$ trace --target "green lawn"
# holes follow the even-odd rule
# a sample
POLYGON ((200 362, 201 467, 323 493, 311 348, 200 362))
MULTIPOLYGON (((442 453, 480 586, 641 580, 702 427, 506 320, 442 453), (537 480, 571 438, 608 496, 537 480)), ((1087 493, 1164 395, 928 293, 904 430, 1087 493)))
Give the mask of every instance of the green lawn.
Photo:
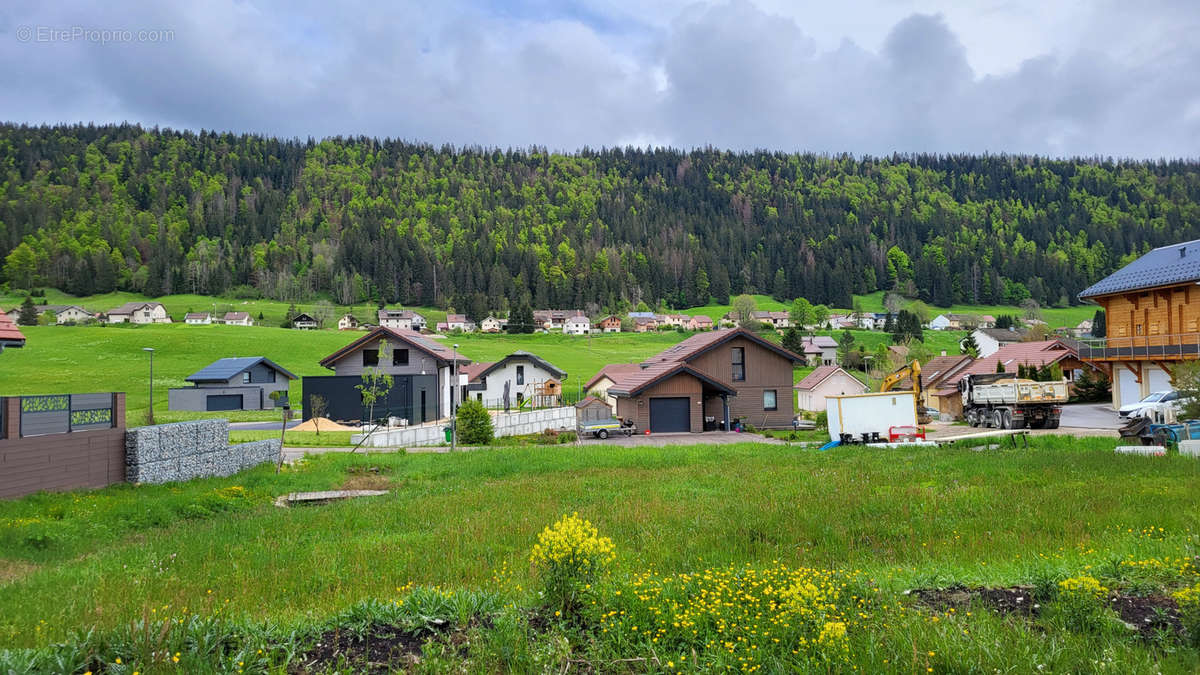
MULTIPOLYGON (((463 650, 428 658, 472 659, 477 650, 545 650, 561 669, 568 659, 664 658, 645 670, 664 672, 666 658, 698 658, 715 670, 728 659, 719 643, 689 644, 670 624, 678 594, 644 607, 686 573, 751 566, 766 578, 846 578, 870 596, 850 608, 848 663, 832 671, 1004 671, 1092 672, 1100 658, 1115 672, 1190 672, 1200 665, 1200 652, 1170 635, 1147 641, 1114 623, 1078 628, 1052 599, 1057 580, 1087 574, 1124 593, 1162 594, 1199 581, 1192 557, 1200 553, 1200 461, 1182 457, 1149 458, 1114 455, 1112 440, 1035 437, 1030 449, 979 451, 967 447, 891 450, 848 448, 825 452, 784 445, 699 446, 658 448, 550 447, 436 455, 323 455, 277 476, 266 466, 232 477, 164 486, 116 486, 94 492, 36 496, 0 504, 0 647, 44 646, 81 629, 113 630, 135 621, 217 615, 217 620, 270 621, 276 637, 369 599, 402 599, 410 582, 455 593, 491 593, 518 613, 493 615, 463 650), (528 556, 539 530, 572 511, 592 521, 615 545, 611 580, 598 589, 596 610, 628 611, 630 617, 559 628, 553 616, 536 632, 513 629, 539 601, 528 556), (957 585, 1040 585, 1046 607, 1041 618, 1002 617, 981 605, 936 611, 916 605, 906 589, 957 585), (387 497, 284 510, 269 505, 273 496, 295 490, 335 488, 366 477, 393 490, 387 497), (663 625, 661 644, 633 627, 663 625)), ((759 659, 768 669, 792 669, 790 656, 759 634, 759 659)), ((760 600, 739 595, 736 604, 689 609, 735 616, 739 605, 760 600)), ((543 670, 530 665, 484 666, 475 661, 474 671, 543 670)), ((193 650, 203 655, 212 645, 179 640, 187 664, 193 650)), ((766 594, 779 593, 740 574, 732 582, 766 594)), ((705 635, 726 635, 738 628, 704 623, 705 635)), ((109 651, 124 643, 100 640, 109 651)))
MULTIPOLYGON (((1093 304, 1059 308, 1041 308, 1041 315, 1051 328, 1062 327, 1073 328, 1086 319, 1092 319, 1098 307, 1093 304)), ((942 313, 955 313, 999 316, 1005 314, 1022 317, 1022 310, 1018 307, 999 305, 971 305, 960 304, 946 308, 930 306, 931 319, 942 313)), ((864 311, 873 312, 885 312, 883 301, 885 294, 882 290, 875 293, 854 297, 862 301, 864 311)))

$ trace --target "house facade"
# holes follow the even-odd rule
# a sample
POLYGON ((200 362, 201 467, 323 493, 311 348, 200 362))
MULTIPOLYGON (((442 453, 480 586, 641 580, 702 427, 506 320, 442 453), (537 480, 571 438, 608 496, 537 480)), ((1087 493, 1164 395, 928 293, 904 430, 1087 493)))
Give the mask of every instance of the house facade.
POLYGON ((633 328, 634 332, 642 333, 650 331, 654 331, 658 329, 659 324, 658 320, 653 317, 646 317, 638 316, 633 318, 633 328))
POLYGON ((459 369, 471 361, 447 346, 413 331, 399 331, 379 326, 322 360, 319 365, 332 371, 332 375, 303 377, 304 420, 311 418, 310 397, 314 394, 322 396, 327 404, 326 416, 336 420, 361 421, 369 416, 368 406, 364 404, 358 386, 363 384, 362 374, 369 368, 392 376, 392 387, 375 403, 374 418, 398 417, 415 424, 437 420, 447 416, 451 403, 452 374, 457 375, 459 369))
POLYGON ((1004 328, 981 328, 974 330, 971 334, 976 342, 978 358, 988 358, 1005 346, 1021 342, 1023 336, 1015 330, 1004 328))
POLYGON ((6 348, 20 348, 24 346, 26 341, 25 336, 20 331, 14 321, 5 314, 0 314, 0 353, 6 348))
POLYGON ((490 408, 504 407, 504 393, 507 385, 509 395, 509 406, 515 410, 527 405, 542 407, 551 402, 540 398, 555 397, 561 393, 561 383, 567 376, 566 372, 532 353, 520 351, 508 355, 498 362, 472 364, 464 369, 468 379, 465 393, 467 397, 474 398, 490 408))
POLYGON ((291 322, 293 329, 308 330, 316 330, 319 326, 318 321, 311 315, 304 313, 300 313, 293 317, 291 322))
POLYGON ((868 386, 838 366, 820 366, 795 385, 797 409, 813 412, 825 411, 827 407, 827 396, 863 394, 868 391, 868 386))
POLYGON ((338 322, 338 330, 357 330, 359 326, 359 323, 356 317, 352 314, 347 313, 340 318, 338 322))
POLYGON ((172 323, 163 304, 155 302, 130 302, 108 311, 105 315, 108 324, 126 323, 141 324, 164 323, 172 323))
POLYGON ((185 314, 185 323, 189 325, 208 325, 212 323, 212 314, 205 312, 203 313, 189 313, 185 314))
POLYGON ((488 316, 480 322, 480 331, 484 333, 498 333, 503 331, 506 327, 508 322, 507 319, 503 319, 492 316, 488 316))
POLYGON ((597 329, 604 333, 617 333, 621 332, 621 318, 615 315, 609 315, 600 321, 597 325, 597 329))
POLYGON ((226 325, 245 326, 252 326, 254 322, 248 312, 227 312, 221 321, 226 325))
POLYGON ((590 319, 585 316, 577 316, 569 318, 564 324, 563 329, 565 334, 572 335, 585 335, 592 331, 592 325, 590 319))
POLYGON ((407 330, 420 331, 426 328, 426 321, 423 316, 411 310, 402 310, 380 309, 377 314, 378 326, 398 330, 407 330))
MULTIPOLYGON (((54 316, 56 324, 78 323, 82 323, 94 320, 96 315, 82 307, 75 305, 43 305, 37 307, 39 315, 50 311, 54 316)), ((19 316, 20 307, 16 307, 16 311, 19 316)))
POLYGON ((715 327, 712 319, 706 315, 697 315, 692 317, 691 317, 687 325, 687 329, 693 331, 704 331, 711 330, 715 327))
POLYGON ((607 390, 616 400, 617 416, 635 421, 638 428, 658 432, 695 432, 722 427, 728 430, 732 421, 739 420, 760 428, 790 428, 794 410, 792 391, 792 368, 802 357, 743 329, 697 333, 642 363, 639 371, 622 376, 607 390))
POLYGON ((1104 372, 1111 380, 1114 408, 1137 401, 1152 392, 1173 389, 1173 368, 1180 363, 1200 358, 1200 244, 1197 240, 1154 249, 1080 293, 1079 298, 1105 309, 1105 335, 1081 341, 1080 357, 1104 372))
POLYGON ((802 338, 805 360, 809 365, 822 366, 836 365, 838 344, 835 339, 829 336, 815 336, 802 338))
POLYGON ((276 408, 276 401, 270 396, 275 392, 282 392, 285 401, 291 380, 297 379, 295 375, 272 361, 263 357, 236 357, 220 359, 186 378, 194 386, 168 389, 168 410, 199 411, 267 410, 276 408))
POLYGON ((774 311, 756 310, 753 315, 755 320, 761 323, 768 324, 777 330, 782 330, 790 327, 789 313, 784 311, 774 311))

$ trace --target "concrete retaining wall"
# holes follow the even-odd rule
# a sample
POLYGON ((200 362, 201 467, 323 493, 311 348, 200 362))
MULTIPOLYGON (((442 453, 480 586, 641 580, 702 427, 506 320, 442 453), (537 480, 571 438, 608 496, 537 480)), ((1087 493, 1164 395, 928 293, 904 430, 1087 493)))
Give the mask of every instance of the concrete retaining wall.
POLYGON ((126 480, 135 483, 159 483, 190 480, 194 478, 231 475, 246 468, 278 459, 280 440, 266 440, 234 445, 228 445, 228 420, 218 419, 134 428, 127 431, 125 440, 126 480))
MULTIPOLYGON (((572 430, 576 429, 576 416, 574 406, 550 408, 518 413, 499 413, 493 416, 494 433, 497 437, 540 433, 548 429, 560 430, 565 429, 572 430)), ((363 445, 367 447, 414 447, 438 445, 446 442, 442 424, 375 432, 363 445)), ((351 437, 352 443, 359 443, 364 435, 356 434, 351 437)))

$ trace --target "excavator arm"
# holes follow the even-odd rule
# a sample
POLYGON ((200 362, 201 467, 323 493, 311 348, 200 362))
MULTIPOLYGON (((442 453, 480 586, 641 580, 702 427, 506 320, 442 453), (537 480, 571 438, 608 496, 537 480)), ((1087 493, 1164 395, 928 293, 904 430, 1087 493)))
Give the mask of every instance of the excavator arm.
POLYGON ((887 375, 883 380, 880 390, 882 392, 892 391, 900 382, 907 378, 911 378, 913 383, 913 391, 920 395, 922 390, 921 373, 921 365, 919 361, 913 361, 913 362, 887 375))

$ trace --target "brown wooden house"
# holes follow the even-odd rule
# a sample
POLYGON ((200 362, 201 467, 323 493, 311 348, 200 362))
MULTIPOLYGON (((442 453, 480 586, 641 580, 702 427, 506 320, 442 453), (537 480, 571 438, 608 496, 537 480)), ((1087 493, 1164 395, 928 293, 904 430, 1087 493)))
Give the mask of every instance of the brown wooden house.
POLYGON ((792 390, 792 369, 803 358, 742 328, 696 334, 642 363, 638 371, 622 375, 607 391, 615 398, 617 416, 635 421, 639 429, 648 429, 654 432, 693 432, 727 428, 735 418, 759 428, 789 428, 795 411, 792 390))
POLYGON ((1142 399, 1151 392, 1172 389, 1172 367, 1179 362, 1200 357, 1200 244, 1198 240, 1154 249, 1080 293, 1078 297, 1104 308, 1106 317, 1106 335, 1081 341, 1080 358, 1102 370, 1111 377, 1114 408, 1142 399))

